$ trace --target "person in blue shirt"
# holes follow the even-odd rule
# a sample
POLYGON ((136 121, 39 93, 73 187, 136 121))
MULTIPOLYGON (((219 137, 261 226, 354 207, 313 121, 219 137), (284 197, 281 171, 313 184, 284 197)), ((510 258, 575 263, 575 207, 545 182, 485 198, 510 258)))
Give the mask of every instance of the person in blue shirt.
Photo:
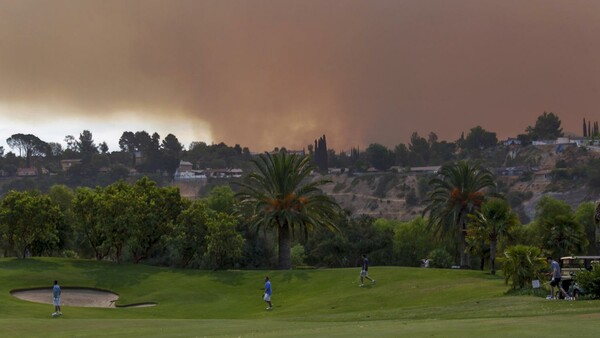
POLYGON ((366 254, 363 254, 362 257, 363 260, 362 265, 360 276, 360 287, 364 287, 364 278, 371 280, 372 285, 375 285, 376 281, 368 275, 368 270, 369 262, 367 257, 366 254))
POLYGON ((61 295, 61 288, 58 284, 58 280, 54 280, 53 293, 53 304, 55 308, 55 312, 52 315, 53 317, 62 315, 61 308, 60 303, 61 305, 61 299, 60 301, 61 295))
POLYGON ((563 295, 566 300, 571 300, 571 298, 563 288, 561 284, 561 269, 559 263, 551 257, 547 257, 547 261, 549 264, 552 271, 547 274, 551 276, 551 283, 550 281, 551 290, 551 294, 546 298, 550 300, 555 299, 554 287, 557 287, 563 295))
POLYGON ((270 280, 268 276, 266 276, 265 279, 264 295, 263 297, 264 301, 268 304, 268 306, 267 310, 271 310, 272 308, 271 298, 272 292, 271 284, 270 280))

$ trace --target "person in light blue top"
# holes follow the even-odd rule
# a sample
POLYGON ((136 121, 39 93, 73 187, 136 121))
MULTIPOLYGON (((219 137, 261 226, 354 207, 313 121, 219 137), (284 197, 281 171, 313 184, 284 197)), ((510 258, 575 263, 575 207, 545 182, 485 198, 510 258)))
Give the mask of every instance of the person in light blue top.
POLYGON ((550 300, 557 298, 558 295, 555 295, 554 291, 554 287, 557 287, 563 295, 566 300, 571 300, 571 298, 563 288, 561 284, 561 269, 559 263, 551 257, 547 257, 547 261, 550 265, 551 272, 547 274, 551 276, 550 288, 551 286, 551 294, 546 298, 550 300))
POLYGON ((268 276, 266 276, 265 279, 264 295, 263 297, 264 301, 268 304, 268 306, 267 310, 271 310, 272 308, 271 298, 272 292, 271 284, 270 280, 268 276))
POLYGON ((53 293, 53 304, 55 308, 55 312, 51 315, 54 317, 63 315, 62 314, 61 309, 61 288, 59 285, 57 280, 54 280, 53 293))

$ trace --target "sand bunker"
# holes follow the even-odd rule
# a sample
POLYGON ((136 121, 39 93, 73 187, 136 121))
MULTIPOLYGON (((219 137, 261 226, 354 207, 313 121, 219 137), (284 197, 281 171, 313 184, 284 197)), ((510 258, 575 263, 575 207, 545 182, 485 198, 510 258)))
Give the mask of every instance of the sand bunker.
MULTIPOLYGON (((115 303, 118 300, 119 296, 113 292, 95 289, 85 288, 74 288, 64 287, 62 290, 61 301, 63 306, 94 307, 112 308, 117 307, 115 303)), ((53 299, 52 294, 52 288, 41 288, 37 289, 21 290, 10 291, 13 296, 23 300, 41 303, 52 304, 53 299)), ((155 306, 157 303, 143 303, 141 304, 136 304, 120 306, 118 307, 140 307, 155 306)))

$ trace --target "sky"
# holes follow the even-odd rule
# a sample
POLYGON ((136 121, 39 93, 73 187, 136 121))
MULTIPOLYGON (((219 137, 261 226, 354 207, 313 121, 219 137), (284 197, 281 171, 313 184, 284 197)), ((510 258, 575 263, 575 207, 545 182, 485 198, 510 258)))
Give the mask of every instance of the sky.
POLYGON ((497 133, 499 140, 522 133, 545 111, 559 115, 564 131, 582 134, 582 119, 600 121, 600 1, 592 0, 215 0, 0 0, 0 141, 16 133, 34 134, 45 141, 63 143, 66 135, 78 136, 83 130, 90 130, 96 143, 107 142, 111 151, 118 150, 118 139, 124 131, 158 132, 162 139, 173 133, 186 148, 193 142, 237 144, 258 152, 280 147, 300 150, 325 133, 329 147, 341 152, 378 142, 389 147, 408 142, 413 131, 425 137, 432 131, 442 140, 454 140, 477 125, 497 133))

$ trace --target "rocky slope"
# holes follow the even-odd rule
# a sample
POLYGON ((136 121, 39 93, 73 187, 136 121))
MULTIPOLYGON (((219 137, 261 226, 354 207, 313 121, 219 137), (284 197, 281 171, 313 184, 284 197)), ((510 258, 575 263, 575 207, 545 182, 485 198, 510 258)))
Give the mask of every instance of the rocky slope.
MULTIPOLYGON (((323 187, 324 191, 334 197, 341 206, 356 215, 366 215, 401 220, 409 220, 422 213, 425 207, 424 201, 427 187, 423 184, 429 180, 430 176, 405 172, 381 172, 356 175, 340 174, 324 176, 333 182, 323 187), (413 203, 406 203, 411 190, 417 195, 413 203)), ((581 202, 598 201, 600 197, 599 193, 591 193, 583 181, 552 182, 548 174, 562 163, 570 167, 587 163, 590 158, 600 158, 600 153, 585 151, 575 147, 569 147, 557 150, 557 146, 538 146, 519 149, 512 152, 511 158, 506 161, 514 165, 527 165, 531 170, 527 179, 517 176, 498 176, 498 181, 503 186, 504 194, 512 193, 522 193, 529 197, 516 207, 523 221, 527 222, 535 217, 535 207, 540 198, 545 195, 567 202, 572 208, 576 208, 581 202)))

